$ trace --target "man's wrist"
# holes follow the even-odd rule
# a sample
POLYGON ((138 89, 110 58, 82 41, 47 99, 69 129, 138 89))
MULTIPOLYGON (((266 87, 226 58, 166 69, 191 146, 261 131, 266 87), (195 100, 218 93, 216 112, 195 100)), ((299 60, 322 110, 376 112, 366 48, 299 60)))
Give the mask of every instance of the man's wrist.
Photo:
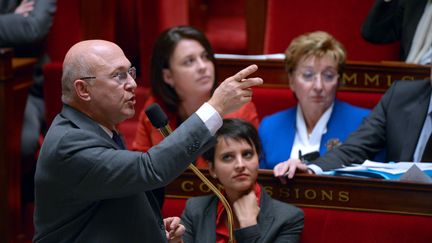
POLYGON ((204 123, 209 130, 212 135, 214 135, 218 129, 222 126, 222 118, 216 109, 210 104, 206 102, 195 112, 198 116, 204 123))
POLYGON ((314 164, 309 164, 307 165, 308 169, 308 174, 310 169, 311 170, 313 174, 319 175, 324 173, 323 172, 322 168, 321 168, 318 166, 314 164))

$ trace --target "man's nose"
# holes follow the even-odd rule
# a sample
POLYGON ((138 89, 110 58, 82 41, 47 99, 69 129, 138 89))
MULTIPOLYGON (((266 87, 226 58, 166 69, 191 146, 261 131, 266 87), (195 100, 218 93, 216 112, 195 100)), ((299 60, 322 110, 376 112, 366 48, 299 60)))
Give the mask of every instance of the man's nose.
POLYGON ((133 79, 131 75, 128 75, 127 81, 126 81, 125 85, 125 89, 128 90, 135 90, 137 88, 137 84, 135 80, 136 79, 133 79))

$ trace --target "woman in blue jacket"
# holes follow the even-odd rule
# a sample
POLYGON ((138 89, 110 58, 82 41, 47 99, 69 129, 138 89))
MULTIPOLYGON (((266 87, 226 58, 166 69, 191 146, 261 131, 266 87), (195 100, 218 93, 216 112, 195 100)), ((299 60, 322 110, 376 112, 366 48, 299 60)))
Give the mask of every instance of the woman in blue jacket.
POLYGON ((263 157, 260 162, 260 168, 271 169, 277 164, 291 158, 295 158, 312 160, 341 144, 351 132, 357 128, 370 110, 357 107, 335 99, 336 92, 338 84, 346 58, 346 52, 341 43, 327 33, 318 31, 302 35, 294 39, 285 52, 286 56, 285 63, 290 87, 298 101, 297 106, 273 114, 264 118, 259 127, 259 133, 263 147, 263 157))

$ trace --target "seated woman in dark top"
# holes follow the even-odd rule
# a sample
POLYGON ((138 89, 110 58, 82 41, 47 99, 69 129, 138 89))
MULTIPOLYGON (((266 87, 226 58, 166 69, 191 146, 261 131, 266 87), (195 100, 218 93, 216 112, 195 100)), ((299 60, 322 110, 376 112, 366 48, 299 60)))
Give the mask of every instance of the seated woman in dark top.
MULTIPOLYGON (((223 192, 233 211, 234 216, 235 242, 298 242, 303 228, 304 220, 303 212, 298 208, 288 204, 272 199, 257 182, 259 162, 261 147, 257 131, 251 124, 239 119, 225 119, 223 126, 216 132, 217 144, 202 156, 209 162, 209 170, 212 177, 217 178, 224 188, 223 192)), ((214 195, 208 195, 188 199, 185 210, 182 216, 182 223, 185 227, 186 231, 183 238, 184 242, 228 242, 229 236, 229 229, 227 225, 227 214, 219 199, 214 195)))

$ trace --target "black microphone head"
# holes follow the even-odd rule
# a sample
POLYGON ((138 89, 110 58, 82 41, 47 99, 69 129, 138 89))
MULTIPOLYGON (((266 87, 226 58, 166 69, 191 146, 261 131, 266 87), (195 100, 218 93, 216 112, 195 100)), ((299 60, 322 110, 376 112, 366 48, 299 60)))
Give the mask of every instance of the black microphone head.
POLYGON ((164 127, 168 124, 168 120, 167 116, 163 111, 160 106, 156 103, 152 103, 145 111, 145 112, 153 126, 159 129, 164 127))

